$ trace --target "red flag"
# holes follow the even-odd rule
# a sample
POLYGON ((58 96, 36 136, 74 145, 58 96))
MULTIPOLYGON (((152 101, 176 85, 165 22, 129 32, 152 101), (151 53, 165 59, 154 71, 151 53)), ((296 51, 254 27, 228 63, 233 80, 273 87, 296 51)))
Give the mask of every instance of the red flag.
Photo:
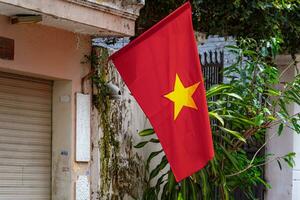
POLYGON ((205 93, 198 52, 192 25, 191 7, 189 3, 185 4, 123 48, 110 57, 133 95, 149 119, 160 141, 177 181, 179 181, 191 175, 205 166, 209 160, 213 158, 214 154, 211 132, 205 93))

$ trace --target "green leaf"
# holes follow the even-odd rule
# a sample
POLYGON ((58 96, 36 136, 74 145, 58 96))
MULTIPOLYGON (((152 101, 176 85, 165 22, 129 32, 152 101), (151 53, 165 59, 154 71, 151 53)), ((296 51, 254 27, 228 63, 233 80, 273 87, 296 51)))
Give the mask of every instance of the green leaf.
POLYGON ((240 100, 243 100, 243 98, 237 94, 233 93, 223 93, 225 94, 232 97, 236 98, 240 100))
POLYGON ((143 141, 134 146, 134 148, 142 148, 143 147, 150 142, 153 143, 159 143, 159 140, 154 138, 152 138, 148 141, 143 141))
POLYGON ((236 170, 240 170, 239 167, 239 163, 236 159, 236 158, 231 155, 221 144, 220 146, 222 150, 225 154, 228 159, 229 159, 233 166, 236 170))
POLYGON ((259 126, 263 124, 264 122, 264 115, 265 114, 261 113, 260 114, 256 116, 254 121, 256 126, 259 126))
POLYGON ((180 191, 177 199, 178 200, 185 200, 183 197, 182 193, 180 191))
POLYGON ((282 166, 280 162, 280 160, 276 160, 280 169, 281 170, 282 170, 282 166))
POLYGON ((256 125, 253 121, 240 117, 239 116, 238 120, 243 122, 249 125, 256 125))
POLYGON ((283 158, 285 162, 289 165, 289 167, 293 168, 295 165, 294 156, 295 158, 296 153, 295 152, 291 152, 289 153, 283 158))
POLYGON ((191 178, 187 179, 190 181, 191 191, 192 195, 192 199, 190 200, 197 200, 197 196, 198 192, 197 194, 197 188, 196 190, 197 186, 196 183, 193 182, 191 178))
POLYGON ((163 185, 164 179, 163 181, 164 178, 168 173, 169 172, 165 173, 162 175, 161 176, 157 181, 155 188, 156 186, 156 190, 157 194, 159 194, 161 186, 162 183, 163 185))
POLYGON ((153 135, 155 133, 154 130, 155 129, 146 129, 144 130, 140 132, 139 131, 139 135, 143 137, 146 136, 153 135))
POLYGON ((156 168, 151 171, 150 173, 149 180, 151 180, 158 175, 161 170, 162 170, 167 166, 168 162, 165 155, 164 157, 163 155, 163 157, 160 162, 156 167, 156 168))
POLYGON ((157 151, 151 152, 151 153, 148 158, 146 164, 146 169, 149 169, 149 165, 151 160, 162 152, 164 151, 162 150, 157 151))
POLYGON ((258 179, 266 188, 271 189, 271 185, 269 184, 268 183, 258 176, 255 178, 258 179))
POLYGON ((269 89, 265 92, 269 95, 272 96, 280 96, 281 94, 282 93, 278 90, 273 89, 269 89))
POLYGON ((209 116, 217 119, 222 125, 223 127, 224 125, 224 120, 222 118, 218 113, 214 112, 210 111, 212 112, 209 112, 209 116))
POLYGON ((281 135, 282 132, 284 127, 284 124, 280 124, 278 130, 278 135, 281 135))
POLYGON ((157 196, 159 195, 155 192, 155 187, 149 187, 151 188, 146 188, 146 189, 143 194, 143 200, 158 200, 157 196))
POLYGON ((287 123, 287 120, 288 116, 283 112, 276 112, 276 113, 281 120, 285 123, 287 123))
POLYGON ((149 141, 145 141, 141 142, 134 146, 134 148, 141 148, 145 146, 148 142, 149 141))
POLYGON ((289 159, 287 158, 283 158, 286 163, 287 163, 289 167, 293 168, 294 167, 294 163, 289 159))
POLYGON ((173 189, 176 184, 176 181, 172 171, 170 169, 168 177, 168 193, 171 194, 173 189))
MULTIPOLYGON (((254 122, 249 120, 245 118, 243 117, 245 116, 238 115, 232 111, 232 113, 236 115, 237 116, 229 115, 221 115, 222 118, 228 119, 235 122, 240 123, 244 125, 251 125, 255 126, 255 123, 254 122)), ((229 110, 226 111, 229 112, 229 110)))
POLYGON ((206 94, 206 98, 208 99, 212 97, 213 96, 220 94, 222 94, 222 91, 226 89, 231 88, 231 86, 229 85, 217 85, 215 86, 214 86, 207 91, 206 94))
POLYGON ((163 189, 161 195, 161 199, 169 199, 167 197, 168 189, 167 191, 169 183, 167 179, 167 182, 164 184, 163 189))
POLYGON ((270 110, 267 108, 263 108, 263 112, 267 114, 267 115, 271 115, 272 114, 270 110))
POLYGON ((220 126, 218 127, 223 130, 223 131, 228 133, 232 135, 241 141, 245 143, 246 143, 246 139, 239 133, 235 131, 231 130, 228 129, 220 126))
POLYGON ((243 53, 245 55, 256 56, 257 54, 258 53, 252 50, 244 50, 243 53))
POLYGON ((222 184, 224 196, 225 196, 225 200, 229 200, 229 193, 227 188, 225 184, 222 184))
POLYGON ((216 157, 214 157, 210 162, 212 174, 215 176, 218 174, 217 166, 216 157))
POLYGON ((294 152, 290 152, 285 156, 292 158, 296 156, 296 153, 294 152))
POLYGON ((209 200, 209 190, 210 192, 209 185, 207 175, 204 169, 203 169, 199 171, 199 174, 201 178, 201 185, 203 200, 209 200))
POLYGON ((229 50, 233 50, 240 51, 241 50, 238 46, 234 45, 226 45, 225 48, 229 50))
POLYGON ((282 112, 281 113, 283 112, 285 115, 285 116, 288 115, 288 112, 286 108, 286 104, 283 99, 279 99, 279 105, 281 109, 282 112))
POLYGON ((157 139, 151 138, 149 141, 152 143, 158 143, 161 142, 157 139))
POLYGON ((185 179, 181 182, 181 184, 182 190, 181 188, 183 199, 185 200, 189 200, 188 196, 189 197, 188 184, 187 180, 188 181, 187 179, 189 178, 185 179))
POLYGON ((291 121, 293 126, 295 130, 298 134, 300 133, 300 129, 299 120, 295 119, 297 118, 292 118, 291 121))

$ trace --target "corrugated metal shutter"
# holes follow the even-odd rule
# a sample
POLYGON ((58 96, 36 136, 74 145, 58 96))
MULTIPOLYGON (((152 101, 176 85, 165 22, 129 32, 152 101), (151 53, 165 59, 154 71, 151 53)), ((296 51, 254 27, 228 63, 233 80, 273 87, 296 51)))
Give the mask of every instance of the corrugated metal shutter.
POLYGON ((51 194, 51 126, 52 82, 44 80, 32 78, 0 72, 0 200, 50 200, 51 194))

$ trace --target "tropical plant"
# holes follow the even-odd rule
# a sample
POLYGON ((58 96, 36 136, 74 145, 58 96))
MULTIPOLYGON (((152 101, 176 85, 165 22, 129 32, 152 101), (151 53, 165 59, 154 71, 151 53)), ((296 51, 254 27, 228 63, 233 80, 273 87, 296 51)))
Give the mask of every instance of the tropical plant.
MULTIPOLYGON (((194 30, 204 32, 208 35, 235 36, 238 37, 250 37, 258 40, 276 36, 283 40, 283 50, 286 50, 290 53, 295 53, 299 51, 300 45, 300 0, 216 0, 190 0, 193 6, 193 14, 194 30)), ((141 11, 140 17, 138 19, 136 25, 137 28, 136 33, 138 35, 146 30, 159 21, 172 11, 188 0, 152 0, 150 1, 146 1, 146 5, 141 11)))
MULTIPOLYGON (((237 46, 228 47, 236 56, 236 63, 224 70, 225 83, 213 86, 206 92, 213 135, 215 156, 206 167, 179 183, 175 181, 172 171, 168 167, 168 162, 162 150, 151 152, 146 162, 146 168, 148 172, 145 178, 148 184, 143 196, 144 200, 168 199, 175 200, 194 200, 198 199, 211 200, 223 200, 234 199, 233 192, 239 188, 248 199, 256 199, 252 187, 259 184, 270 187, 262 177, 262 167, 269 162, 277 162, 280 168, 283 160, 292 168, 294 164, 293 158, 295 154, 293 152, 278 157, 271 154, 266 155, 261 152, 266 145, 274 136, 282 134, 284 128, 290 128, 300 134, 300 113, 293 114, 288 111, 288 106, 293 103, 300 105, 300 74, 296 75, 293 81, 286 83, 280 83, 280 79, 287 71, 295 66, 295 60, 291 62, 281 74, 273 61, 279 50, 280 40, 274 38, 268 41, 264 40, 257 43, 254 39, 240 40, 237 46), (244 149, 249 146, 256 146, 258 150, 250 157, 244 149), (157 166, 150 169, 150 163, 158 156, 162 157, 157 166), (277 131, 265 140, 267 130, 276 127, 277 131), (280 84, 282 89, 277 89, 280 84)), ((153 129, 147 129, 138 134, 146 139, 134 147, 141 148, 150 143, 160 142, 155 138, 153 129)))

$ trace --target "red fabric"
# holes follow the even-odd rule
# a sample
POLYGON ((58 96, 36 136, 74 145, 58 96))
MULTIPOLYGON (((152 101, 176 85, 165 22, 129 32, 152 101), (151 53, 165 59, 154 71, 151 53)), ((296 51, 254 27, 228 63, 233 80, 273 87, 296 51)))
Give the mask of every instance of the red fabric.
POLYGON ((193 30, 190 3, 185 4, 126 46, 111 56, 113 62, 133 95, 149 119, 160 141, 177 181, 179 181, 191 175, 205 166, 209 160, 213 158, 214 154, 212 139, 202 75, 198 52, 193 30), (199 82, 200 84, 192 96, 199 110, 183 107, 183 108, 176 119, 174 121, 174 103, 163 96, 173 91, 176 74, 179 76, 184 86, 187 87, 199 82))

